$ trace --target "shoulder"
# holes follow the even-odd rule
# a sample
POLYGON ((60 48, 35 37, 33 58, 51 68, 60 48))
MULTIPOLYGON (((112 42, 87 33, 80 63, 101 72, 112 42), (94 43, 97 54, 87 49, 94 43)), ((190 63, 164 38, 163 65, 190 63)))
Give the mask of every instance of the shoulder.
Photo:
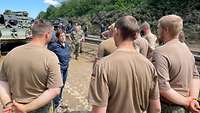
POLYGON ((47 50, 46 53, 45 57, 47 58, 45 58, 48 65, 51 66, 55 64, 58 64, 59 62, 59 60, 56 54, 53 52, 49 50, 47 50))
POLYGON ((154 34, 152 34, 154 38, 156 38, 158 37, 154 34))
POLYGON ((13 58, 14 57, 18 54, 20 54, 20 51, 23 49, 24 45, 16 47, 9 52, 8 52, 3 61, 4 63, 8 61, 11 61, 13 58))
POLYGON ((138 38, 137 37, 134 41, 135 44, 138 45, 140 44, 140 39, 138 38))
POLYGON ((23 50, 27 45, 26 43, 25 45, 23 45, 16 47, 9 52, 6 56, 11 56, 9 55, 15 54, 23 50))
POLYGON ((45 48, 43 49, 43 53, 47 59, 57 59, 57 58, 56 54, 52 51, 45 48))
POLYGON ((107 42, 108 38, 107 40, 103 40, 99 45, 100 47, 104 47, 108 41, 107 42))
POLYGON ((167 55, 175 52, 180 50, 181 48, 184 49, 183 43, 182 45, 180 42, 169 42, 165 44, 156 48, 155 51, 155 52, 167 55))
POLYGON ((169 46, 165 45, 163 45, 158 47, 153 51, 156 53, 165 53, 167 50, 168 52, 169 46))
POLYGON ((119 61, 120 61, 120 58, 121 60, 123 56, 122 55, 121 51, 115 50, 115 51, 108 55, 104 57, 99 60, 100 64, 104 65, 105 66, 109 65, 114 64, 119 61))
POLYGON ((149 44, 147 40, 144 38, 142 38, 145 45, 148 45, 149 44))
POLYGON ((168 62, 170 59, 170 55, 167 47, 166 49, 165 46, 161 46, 163 47, 159 47, 155 49, 153 53, 153 57, 152 62, 161 63, 163 63, 163 60, 165 63, 166 59, 168 62))
POLYGON ((147 65, 149 67, 154 68, 154 67, 151 61, 145 57, 145 56, 140 53, 139 53, 135 55, 136 58, 134 59, 137 59, 137 63, 138 62, 142 65, 147 65))
POLYGON ((162 57, 167 56, 167 52, 165 47, 163 46, 159 47, 157 47, 153 52, 153 59, 155 60, 162 57))
POLYGON ((104 39, 103 43, 106 44, 111 42, 112 40, 112 38, 109 38, 105 40, 104 39))
POLYGON ((113 53, 109 55, 101 58, 97 63, 97 65, 101 67, 101 66, 106 67, 107 65, 108 64, 112 61, 113 57, 112 59, 113 53))

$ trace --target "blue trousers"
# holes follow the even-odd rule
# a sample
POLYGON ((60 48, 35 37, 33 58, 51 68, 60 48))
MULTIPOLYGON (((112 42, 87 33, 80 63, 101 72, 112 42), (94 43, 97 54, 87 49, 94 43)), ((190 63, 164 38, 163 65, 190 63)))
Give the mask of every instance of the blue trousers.
POLYGON ((63 82, 63 85, 61 89, 60 95, 55 97, 53 100, 54 106, 55 108, 58 107, 60 101, 62 97, 62 94, 65 83, 66 82, 68 69, 67 68, 65 69, 61 69, 62 78, 63 82))

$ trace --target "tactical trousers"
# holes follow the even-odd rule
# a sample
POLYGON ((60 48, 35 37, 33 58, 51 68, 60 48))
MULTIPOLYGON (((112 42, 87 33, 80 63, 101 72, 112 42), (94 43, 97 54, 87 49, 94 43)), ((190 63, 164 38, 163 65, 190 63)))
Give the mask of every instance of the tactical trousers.
POLYGON ((75 53, 75 58, 77 59, 79 55, 80 47, 80 43, 76 43, 75 46, 74 55, 75 53))

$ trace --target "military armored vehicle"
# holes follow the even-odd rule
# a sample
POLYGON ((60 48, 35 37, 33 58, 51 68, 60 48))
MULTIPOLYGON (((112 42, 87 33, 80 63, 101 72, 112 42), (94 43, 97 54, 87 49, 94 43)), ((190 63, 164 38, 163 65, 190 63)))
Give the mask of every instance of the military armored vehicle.
POLYGON ((31 34, 30 33, 30 29, 32 20, 29 16, 28 18, 28 13, 25 11, 14 12, 10 11, 10 13, 6 13, 6 10, 4 13, 0 15, 0 53, 6 51, 6 52, 10 50, 19 45, 25 44, 28 40, 28 38, 31 34))

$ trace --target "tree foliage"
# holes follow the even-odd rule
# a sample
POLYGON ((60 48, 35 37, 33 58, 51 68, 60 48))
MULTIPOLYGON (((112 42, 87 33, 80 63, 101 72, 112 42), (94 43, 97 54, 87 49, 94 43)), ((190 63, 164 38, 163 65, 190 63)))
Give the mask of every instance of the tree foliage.
POLYGON ((149 22, 152 27, 154 32, 156 31, 157 20, 163 16, 169 14, 175 14, 181 16, 184 20, 185 29, 183 30, 185 31, 187 36, 190 37, 195 37, 199 38, 200 32, 200 4, 199 0, 66 0, 68 1, 64 1, 60 7, 49 6, 46 12, 41 12, 38 16, 38 18, 46 19, 50 20, 60 18, 66 18, 77 22, 87 23, 92 28, 90 32, 93 33, 99 33, 98 29, 100 24, 102 23, 106 23, 108 27, 108 25, 115 21, 120 17, 126 15, 133 15, 138 20, 141 22, 145 21, 149 22), (192 35, 195 34, 197 35, 192 35))
POLYGON ((90 15, 95 14, 101 11, 111 11, 115 10, 120 11, 125 11, 129 10, 129 9, 134 7, 141 3, 141 2, 145 0, 67 0, 69 1, 64 1, 60 7, 49 6, 47 9, 47 10, 44 14, 43 10, 38 16, 38 18, 49 19, 54 19, 58 17, 79 16, 85 15, 92 14, 90 15))

